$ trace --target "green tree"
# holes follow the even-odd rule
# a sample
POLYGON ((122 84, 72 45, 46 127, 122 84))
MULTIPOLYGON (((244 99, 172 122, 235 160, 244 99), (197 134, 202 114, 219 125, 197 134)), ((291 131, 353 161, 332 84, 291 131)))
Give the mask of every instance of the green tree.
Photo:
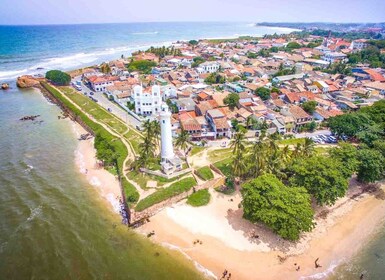
POLYGON ((273 175, 267 174, 259 177, 243 185, 242 189, 244 217, 254 223, 261 222, 285 239, 294 240, 298 240, 301 233, 310 231, 314 228, 315 224, 313 220, 314 213, 311 206, 310 196, 303 187, 287 187, 273 175))
POLYGON ((287 50, 298 49, 302 47, 301 44, 300 44, 296 42, 289 42, 286 46, 286 48, 287 50))
POLYGON ((230 142, 230 147, 233 148, 233 154, 240 153, 238 152, 243 152, 245 149, 245 133, 242 131, 238 131, 240 132, 236 132, 230 142))
POLYGON ((270 90, 266 88, 262 87, 259 88, 255 90, 257 91, 255 92, 263 101, 264 99, 264 101, 269 99, 270 97, 270 90))
POLYGON ((226 82, 226 77, 218 73, 211 73, 204 81, 205 83, 210 85, 215 84, 222 84, 226 82))
POLYGON ((302 186, 306 188, 309 193, 313 195, 319 205, 333 205, 338 198, 344 196, 348 187, 348 181, 343 171, 342 173, 342 163, 339 161, 328 157, 320 156, 312 156, 314 157, 296 160, 290 168, 294 175, 290 179, 289 181, 292 186, 302 186))
POLYGON ((356 147, 351 144, 347 143, 340 143, 338 147, 330 149, 329 152, 330 157, 334 158, 338 160, 342 163, 342 167, 341 170, 344 174, 345 178, 349 178, 357 171, 359 163, 358 156, 358 152, 356 147))
POLYGON ((156 64, 154 61, 140 60, 135 60, 137 61, 133 61, 128 64, 128 71, 133 72, 133 71, 137 71, 144 74, 148 74, 151 72, 152 68, 156 66, 156 64))
POLYGON ((181 133, 179 133, 175 141, 175 146, 183 150, 185 154, 185 157, 187 157, 187 150, 190 137, 189 133, 185 130, 183 129, 182 128, 181 133))
POLYGON ((240 98, 238 94, 234 93, 230 93, 225 99, 224 97, 224 104, 228 105, 231 110, 232 108, 232 110, 236 107, 237 107, 238 102, 240 98))
POLYGON ((316 109, 317 103, 316 101, 307 101, 303 103, 302 102, 301 106, 305 111, 311 115, 314 113, 316 109))
POLYGON ((361 182, 367 183, 374 182, 383 178, 385 169, 385 159, 379 151, 371 149, 363 149, 358 152, 359 167, 358 165, 357 179, 361 182))
POLYGON ((364 130, 373 123, 372 122, 368 114, 360 113, 349 113, 330 118, 327 123, 331 131, 335 134, 339 136, 355 137, 357 133, 364 130))
POLYGON ((197 56, 199 57, 194 57, 193 60, 193 62, 191 66, 194 68, 199 66, 200 64, 205 62, 206 60, 204 58, 197 56))
POLYGON ((189 43, 190 45, 194 46, 198 45, 199 42, 196 40, 190 40, 189 43))
POLYGON ((47 72, 45 77, 53 83, 57 85, 64 86, 69 85, 71 81, 71 76, 68 74, 59 70, 51 70, 47 72))
POLYGON ((103 63, 100 67, 102 73, 107 74, 111 73, 111 69, 108 63, 103 63))

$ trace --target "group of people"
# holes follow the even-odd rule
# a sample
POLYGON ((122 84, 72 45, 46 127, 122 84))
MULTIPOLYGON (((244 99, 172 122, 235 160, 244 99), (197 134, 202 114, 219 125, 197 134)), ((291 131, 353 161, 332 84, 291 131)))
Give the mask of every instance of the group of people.
POLYGON ((202 246, 203 243, 204 242, 198 239, 197 239, 193 242, 194 246, 196 244, 201 244, 202 246))
POLYGON ((219 279, 228 279, 227 280, 231 279, 231 273, 230 273, 225 269, 223 273, 222 272, 222 277, 219 279), (227 275, 227 278, 226 277, 227 275))

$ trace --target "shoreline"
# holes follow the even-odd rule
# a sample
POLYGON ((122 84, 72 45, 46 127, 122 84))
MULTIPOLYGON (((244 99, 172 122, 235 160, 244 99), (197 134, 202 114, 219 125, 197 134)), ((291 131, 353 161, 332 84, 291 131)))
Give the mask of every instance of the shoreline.
MULTIPOLYGON (((376 197, 372 194, 364 193, 359 197, 354 199, 344 198, 337 203, 326 219, 320 217, 316 219, 318 226, 311 232, 303 235, 299 242, 295 244, 281 239, 276 235, 260 225, 255 226, 241 218, 242 214, 237 205, 240 200, 239 193, 230 197, 235 201, 229 202, 229 197, 213 193, 213 198, 209 205, 199 209, 188 206, 183 202, 165 209, 150 219, 150 222, 135 230, 144 235, 154 230, 153 241, 166 247, 170 244, 183 252, 191 259, 215 274, 219 279, 225 268, 232 274, 235 279, 249 279, 250 275, 263 275, 263 279, 280 279, 284 274, 286 279, 324 279, 332 273, 335 268, 354 257, 371 239, 379 230, 385 221, 385 201, 376 197), (247 235, 255 229, 260 236, 258 240, 250 241, 247 235), (315 269, 314 261, 318 258, 322 268, 315 269), (200 245, 192 244, 197 238, 204 243, 200 245), (201 227, 194 229, 196 222, 201 222, 201 227), (245 241, 249 241, 249 247, 245 246, 245 241), (213 223, 216 218, 221 223, 213 223), (233 210, 226 213, 226 208, 233 210), (300 270, 295 270, 299 264, 300 270)), ((384 184, 381 189, 385 189, 384 184)))
MULTIPOLYGON (((94 136, 91 139, 78 141, 79 142, 75 151, 74 152, 75 163, 78 169, 78 172, 82 174, 89 184, 93 186, 106 203, 110 209, 110 210, 119 215, 120 206, 119 199, 121 195, 119 183, 116 177, 103 168, 96 168, 96 151, 94 148, 94 136)), ((88 133, 81 125, 74 121, 69 120, 71 125, 74 136, 78 137, 82 134, 88 133)))

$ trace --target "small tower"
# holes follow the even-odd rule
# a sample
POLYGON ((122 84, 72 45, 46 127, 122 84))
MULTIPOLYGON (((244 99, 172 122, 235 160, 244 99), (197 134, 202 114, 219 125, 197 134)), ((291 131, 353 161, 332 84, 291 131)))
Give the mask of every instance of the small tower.
POLYGON ((163 103, 161 106, 161 110, 159 116, 160 116, 161 136, 161 162, 166 162, 173 159, 174 157, 173 145, 172 140, 171 119, 171 113, 168 108, 167 104, 163 103))

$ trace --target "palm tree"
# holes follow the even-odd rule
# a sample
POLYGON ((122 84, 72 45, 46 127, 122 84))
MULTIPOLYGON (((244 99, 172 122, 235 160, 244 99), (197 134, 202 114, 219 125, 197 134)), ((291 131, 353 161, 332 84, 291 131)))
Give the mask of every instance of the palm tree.
POLYGON ((305 142, 302 145, 301 149, 301 153, 303 156, 310 157, 314 152, 315 144, 313 140, 309 138, 305 138, 305 142))
POLYGON ((240 130, 241 131, 236 132, 234 135, 233 139, 231 140, 230 147, 234 148, 233 149, 233 154, 239 153, 245 149, 245 132, 240 130))
POLYGON ((232 167, 233 176, 234 175, 237 177, 241 177, 244 175, 246 167, 244 156, 239 152, 233 156, 232 167))
POLYGON ((175 141, 175 145, 184 151, 185 155, 186 158, 187 156, 187 150, 190 136, 188 132, 186 130, 182 129, 180 134, 177 137, 175 141))
POLYGON ((160 138, 161 130, 160 125, 158 121, 155 120, 151 122, 151 130, 152 142, 157 146, 159 146, 160 142, 160 138))

